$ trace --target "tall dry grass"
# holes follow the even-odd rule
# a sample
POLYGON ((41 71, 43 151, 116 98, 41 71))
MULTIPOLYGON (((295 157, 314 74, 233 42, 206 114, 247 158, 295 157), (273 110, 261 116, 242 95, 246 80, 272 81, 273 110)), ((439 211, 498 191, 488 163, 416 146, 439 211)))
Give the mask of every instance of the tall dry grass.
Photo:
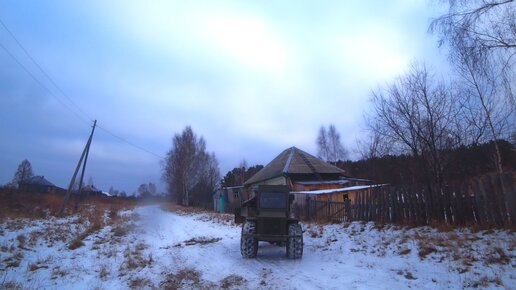
MULTIPOLYGON (((34 193, 12 192, 0 192, 0 221, 9 218, 17 218, 40 219, 50 216, 57 216, 64 200, 64 195, 55 193, 34 193)), ((101 212, 108 211, 117 213, 121 210, 130 209, 134 208, 137 204, 136 200, 128 198, 109 197, 97 196, 80 197, 72 195, 67 204, 64 211, 64 216, 75 214, 80 214, 91 211, 91 208, 94 207, 96 211, 101 212)))

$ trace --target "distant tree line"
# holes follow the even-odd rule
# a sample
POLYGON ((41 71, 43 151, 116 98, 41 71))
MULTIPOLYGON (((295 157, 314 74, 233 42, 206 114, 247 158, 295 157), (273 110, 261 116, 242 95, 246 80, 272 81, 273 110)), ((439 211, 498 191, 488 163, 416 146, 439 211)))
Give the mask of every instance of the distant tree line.
MULTIPOLYGON (((377 183, 386 183, 394 185, 401 185, 418 186, 424 184, 427 180, 425 171, 421 169, 418 161, 411 154, 392 155, 386 154, 386 155, 353 161, 339 161, 337 166, 345 170, 347 175, 354 177, 358 177, 372 180, 377 183)), ((496 172, 497 165, 493 156, 493 142, 467 146, 461 146, 446 152, 452 162, 448 162, 443 179, 444 186, 459 186, 466 180, 483 175, 487 173, 496 172)), ((498 140, 503 162, 504 171, 509 171, 516 172, 516 147, 508 141, 498 140)))
POLYGON ((123 197, 127 197, 127 193, 125 191, 121 190, 121 191, 116 189, 112 186, 111 185, 108 191, 108 193, 112 196, 123 197))
POLYGON ((255 165, 247 168, 247 163, 245 160, 241 162, 239 167, 236 167, 226 173, 226 175, 222 178, 221 185, 223 187, 227 187, 242 186, 246 180, 250 178, 264 167, 263 165, 255 165))
POLYGON ((137 191, 140 197, 144 198, 148 198, 154 196, 156 196, 157 192, 156 186, 154 183, 150 182, 147 184, 142 184, 139 186, 137 191))

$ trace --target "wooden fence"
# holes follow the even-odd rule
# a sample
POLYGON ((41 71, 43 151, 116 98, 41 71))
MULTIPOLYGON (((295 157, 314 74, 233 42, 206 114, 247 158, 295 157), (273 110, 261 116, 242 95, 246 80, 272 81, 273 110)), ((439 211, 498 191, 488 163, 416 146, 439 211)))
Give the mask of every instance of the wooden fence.
POLYGON ((445 188, 432 193, 421 189, 417 190, 398 187, 381 187, 370 191, 358 192, 354 204, 348 200, 344 202, 308 201, 304 209, 298 209, 299 216, 304 220, 328 222, 363 221, 373 221, 383 223, 392 223, 416 225, 427 225, 434 222, 460 226, 469 225, 476 225, 500 227, 516 227, 516 190, 514 177, 510 172, 502 175, 497 174, 487 175, 457 189, 445 188))

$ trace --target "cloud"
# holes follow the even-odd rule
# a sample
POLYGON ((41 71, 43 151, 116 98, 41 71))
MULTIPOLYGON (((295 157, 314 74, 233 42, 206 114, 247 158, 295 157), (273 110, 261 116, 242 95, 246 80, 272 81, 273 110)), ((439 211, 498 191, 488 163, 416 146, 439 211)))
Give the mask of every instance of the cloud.
POLYGON ((137 45, 147 50, 158 52, 164 57, 176 58, 181 57, 190 65, 224 67, 230 70, 248 70, 254 73, 275 73, 282 72, 291 65, 294 53, 288 46, 277 27, 273 27, 268 20, 252 10, 222 2, 213 3, 205 2, 201 3, 173 1, 154 1, 143 4, 139 2, 126 2, 113 4, 102 12, 104 23, 115 25, 117 30, 130 39, 137 45))
MULTIPOLYGON (((398 0, 394 3, 381 1, 338 1, 331 3, 283 3, 275 1, 248 2, 236 1, 99 1, 83 2, 54 2, 43 5, 46 9, 0 3, 0 9, 22 41, 54 79, 88 115, 99 120, 99 124, 120 136, 163 156, 171 145, 171 137, 188 125, 207 140, 208 150, 217 153, 223 174, 245 158, 251 164, 255 162, 265 164, 287 147, 294 145, 315 154, 315 138, 320 125, 335 124, 347 146, 352 146, 357 135, 361 134, 362 112, 367 109, 370 90, 389 81, 403 71, 412 58, 435 54, 426 34, 426 20, 429 13, 421 1, 398 0)), ((9 172, 33 148, 44 148, 48 153, 38 155, 47 172, 55 171, 51 164, 57 159, 67 164, 63 170, 52 174, 67 176, 83 149, 90 125, 77 120, 39 87, 11 62, 0 68, 0 77, 2 129, 15 137, 8 144, 25 143, 18 150, 1 147, 17 156, 10 163, 9 172)), ((99 130, 95 133, 91 164, 95 179, 102 177, 106 184, 110 184, 109 176, 120 181, 116 187, 136 188, 137 184, 150 181, 149 172, 158 180, 160 168, 153 156, 137 150, 99 130)), ((1 61, 8 57, 0 55, 1 61)))
POLYGON ((351 71, 357 76, 367 79, 373 78, 377 80, 388 79, 402 72, 410 62, 411 56, 409 52, 406 48, 401 46, 402 43, 407 43, 407 40, 402 38, 399 34, 394 33, 390 30, 375 26, 369 26, 357 31, 354 31, 344 37, 335 40, 335 47, 334 55, 338 55, 341 61, 339 65, 349 73, 351 71))

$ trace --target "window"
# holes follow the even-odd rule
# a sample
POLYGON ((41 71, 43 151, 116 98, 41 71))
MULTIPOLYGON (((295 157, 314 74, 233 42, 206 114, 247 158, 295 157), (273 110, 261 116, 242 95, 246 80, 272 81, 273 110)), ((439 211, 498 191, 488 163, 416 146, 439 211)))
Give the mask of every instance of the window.
POLYGON ((260 207, 262 208, 275 209, 282 209, 287 207, 287 195, 285 194, 274 192, 262 192, 260 196, 260 207))

